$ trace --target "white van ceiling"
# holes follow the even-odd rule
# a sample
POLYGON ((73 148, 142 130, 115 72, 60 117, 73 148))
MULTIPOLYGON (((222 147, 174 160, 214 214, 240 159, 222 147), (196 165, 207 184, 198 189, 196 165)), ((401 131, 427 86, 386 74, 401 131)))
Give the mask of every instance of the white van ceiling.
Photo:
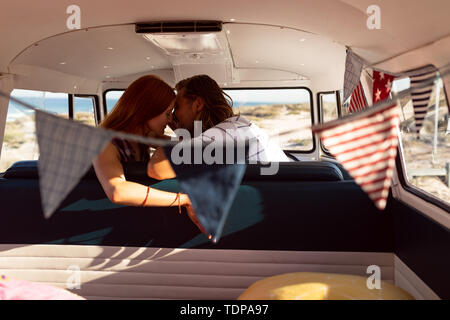
POLYGON ((315 1, 305 0, 225 1, 197 0, 189 3, 177 0, 166 1, 138 0, 119 1, 105 0, 86 1, 44 0, 33 2, 2 0, 2 9, 0 13, 0 73, 17 73, 37 67, 40 75, 44 70, 95 82, 99 81, 108 82, 112 78, 130 78, 134 74, 150 72, 167 74, 173 67, 168 58, 158 49, 134 32, 134 23, 156 21, 195 20, 217 20, 225 22, 223 32, 230 31, 227 35, 234 66, 239 72, 239 82, 248 84, 267 79, 299 82, 305 81, 320 82, 336 90, 342 83, 346 45, 371 63, 382 61, 450 35, 450 0, 415 1, 401 0, 380 0, 376 3, 381 9, 381 30, 369 30, 366 26, 366 8, 374 2, 370 0, 327 0, 315 1), (88 30, 67 31, 66 23, 66 7, 76 3, 81 9, 81 27, 88 30))
MULTIPOLYGON (((10 69, 17 70, 16 66, 26 65, 39 67, 84 78, 106 81, 144 72, 153 72, 157 70, 172 69, 173 66, 168 56, 153 44, 143 38, 141 34, 135 34, 135 25, 120 25, 122 26, 103 27, 76 31, 52 37, 39 42, 23 51, 11 64, 10 69)), ((235 24, 225 24, 222 33, 226 34, 227 41, 233 62, 234 69, 248 71, 238 78, 237 82, 249 80, 261 80, 263 76, 253 70, 279 71, 270 75, 273 80, 308 80, 318 76, 330 76, 337 71, 342 72, 345 55, 345 47, 329 40, 313 34, 290 29, 271 26, 233 23, 235 24)), ((225 82, 232 84, 233 78, 225 82)), ((202 69, 199 64, 196 69, 202 69)))

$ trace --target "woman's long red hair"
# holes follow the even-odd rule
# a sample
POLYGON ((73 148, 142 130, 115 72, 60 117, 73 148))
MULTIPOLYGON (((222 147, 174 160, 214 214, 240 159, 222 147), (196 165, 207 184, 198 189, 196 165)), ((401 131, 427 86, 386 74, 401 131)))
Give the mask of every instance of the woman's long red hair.
POLYGON ((125 91, 113 109, 101 123, 99 127, 131 133, 141 132, 145 132, 147 121, 159 115, 165 111, 175 97, 173 89, 166 83, 156 76, 150 75, 139 77, 125 91))

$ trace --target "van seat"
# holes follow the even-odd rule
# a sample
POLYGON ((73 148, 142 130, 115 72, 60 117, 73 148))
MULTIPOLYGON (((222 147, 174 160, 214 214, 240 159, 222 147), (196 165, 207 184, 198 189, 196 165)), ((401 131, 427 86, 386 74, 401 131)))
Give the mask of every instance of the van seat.
MULTIPOLYGON (((343 174, 337 165, 331 162, 311 161, 303 161, 301 162, 283 162, 279 163, 279 171, 274 175, 261 175, 260 169, 267 165, 257 164, 248 164, 244 178, 245 181, 340 181, 344 180, 343 174)), ((20 161, 15 163, 4 173, 3 178, 8 179, 38 179, 38 160, 32 160, 30 161, 20 161)), ((146 168, 146 163, 131 163, 124 166, 125 175, 131 180, 140 179, 147 177, 146 168)), ((92 167, 83 178, 91 180, 96 178, 95 172, 92 167)))

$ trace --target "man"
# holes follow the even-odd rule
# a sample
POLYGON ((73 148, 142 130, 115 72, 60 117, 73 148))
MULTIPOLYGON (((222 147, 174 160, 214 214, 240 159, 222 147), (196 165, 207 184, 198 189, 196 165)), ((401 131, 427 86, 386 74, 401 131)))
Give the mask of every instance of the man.
MULTIPOLYGON (((174 102, 173 121, 171 128, 187 130, 193 139, 198 139, 206 143, 219 140, 225 141, 231 139, 235 141, 250 140, 248 155, 248 161, 271 162, 279 162, 290 161, 279 146, 272 141, 264 131, 241 115, 235 115, 230 104, 231 99, 219 86, 216 81, 206 75, 198 75, 181 81, 176 85, 177 95, 174 102), (199 136, 195 136, 196 131, 194 125, 194 121, 201 121, 201 132, 199 136)), ((165 179, 174 178, 175 174, 164 154, 163 150, 158 148, 148 164, 148 176, 157 179, 165 179)))

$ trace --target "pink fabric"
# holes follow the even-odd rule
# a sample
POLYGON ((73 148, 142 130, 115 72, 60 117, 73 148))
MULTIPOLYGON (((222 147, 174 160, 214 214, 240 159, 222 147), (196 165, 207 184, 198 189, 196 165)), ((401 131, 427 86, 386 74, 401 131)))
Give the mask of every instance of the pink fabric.
POLYGON ((84 298, 66 290, 48 285, 20 280, 11 279, 2 277, 0 280, 0 300, 85 300, 84 298))

